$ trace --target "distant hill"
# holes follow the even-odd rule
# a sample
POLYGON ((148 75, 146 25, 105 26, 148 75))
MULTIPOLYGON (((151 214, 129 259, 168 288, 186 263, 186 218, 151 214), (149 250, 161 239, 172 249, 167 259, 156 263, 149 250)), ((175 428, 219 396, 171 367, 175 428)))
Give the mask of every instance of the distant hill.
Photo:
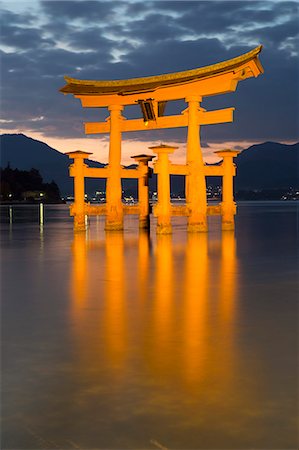
MULTIPOLYGON (((299 143, 292 145, 288 145, 271 142, 266 142, 261 144, 253 145, 239 154, 235 161, 237 165, 237 174, 235 184, 237 190, 280 189, 299 188, 299 143)), ((59 187, 62 195, 73 194, 73 182, 68 174, 69 158, 46 144, 28 137, 22 134, 5 134, 0 136, 1 150, 1 167, 5 168, 9 163, 11 167, 23 170, 29 170, 33 167, 39 170, 45 182, 55 181, 59 187)), ((88 194, 92 194, 97 190, 104 190, 106 182, 102 179, 88 179, 86 183, 86 190, 88 194)), ((184 192, 184 180, 182 176, 171 176, 172 193, 180 194, 184 192)), ((125 180, 124 189, 132 192, 136 192, 136 180, 125 180)), ((87 160, 87 164, 92 167, 104 167, 105 165, 95 161, 87 160)), ((156 190, 156 178, 154 175, 150 181, 150 190, 156 190)), ((209 184, 219 184, 219 178, 209 178, 209 184)))
MULTIPOLYGON (((38 169, 45 182, 55 181, 59 187, 62 195, 72 194, 73 190, 73 180, 69 176, 68 168, 71 161, 69 157, 52 148, 46 144, 28 137, 22 134, 4 134, 0 136, 0 167, 5 168, 9 163, 12 168, 17 168, 21 170, 30 170, 32 167, 38 169)), ((105 186, 104 180, 90 179, 87 182, 87 190, 93 192, 96 190, 103 190, 105 186)), ((95 161, 88 160, 88 165, 92 167, 103 167, 106 165, 95 161)))
POLYGON ((243 190, 266 189, 283 189, 291 187, 299 188, 299 143, 289 145, 272 142, 266 142, 261 144, 251 146, 238 155, 235 161, 237 166, 237 173, 235 185, 236 190, 245 189, 243 190))

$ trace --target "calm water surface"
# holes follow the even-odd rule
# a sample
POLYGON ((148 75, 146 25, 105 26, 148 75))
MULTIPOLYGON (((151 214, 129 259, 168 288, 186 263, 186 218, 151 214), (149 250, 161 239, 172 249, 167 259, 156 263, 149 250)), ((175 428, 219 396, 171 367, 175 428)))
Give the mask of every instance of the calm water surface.
POLYGON ((174 218, 174 235, 156 238, 154 225, 150 236, 138 232, 137 217, 127 217, 125 234, 113 233, 105 235, 103 218, 92 219, 88 233, 74 235, 66 206, 45 206, 44 224, 38 224, 38 206, 2 206, 1 256, 2 262, 2 449, 293 449, 297 448, 298 391, 297 376, 298 354, 297 274, 298 264, 298 203, 240 203, 235 233, 221 232, 219 218, 211 216, 209 234, 186 235, 184 218, 174 218))

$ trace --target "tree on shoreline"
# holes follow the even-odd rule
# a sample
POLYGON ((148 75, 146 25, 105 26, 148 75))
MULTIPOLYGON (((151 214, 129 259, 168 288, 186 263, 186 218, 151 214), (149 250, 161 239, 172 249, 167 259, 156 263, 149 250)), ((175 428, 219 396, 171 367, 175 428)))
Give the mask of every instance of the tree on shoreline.
POLYGON ((0 168, 0 199, 3 201, 11 200, 32 202, 40 201, 52 203, 53 202, 61 202, 60 192, 57 184, 53 181, 50 183, 44 183, 42 177, 37 169, 33 168, 29 171, 16 169, 12 169, 9 164, 4 169, 0 168))

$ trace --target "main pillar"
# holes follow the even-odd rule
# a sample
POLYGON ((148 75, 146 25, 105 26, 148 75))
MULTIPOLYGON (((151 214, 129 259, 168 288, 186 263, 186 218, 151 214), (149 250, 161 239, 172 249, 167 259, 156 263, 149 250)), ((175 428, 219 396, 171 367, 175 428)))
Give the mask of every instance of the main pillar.
POLYGON ((206 184, 204 170, 204 165, 200 143, 200 130, 198 122, 198 114, 200 106, 201 96, 190 96, 185 99, 188 104, 188 124, 187 147, 187 163, 189 170, 189 174, 186 178, 186 200, 189 211, 188 224, 188 231, 193 232, 207 231, 207 211, 206 184))
POLYGON ((236 170, 235 166, 233 162, 233 158, 237 156, 241 152, 232 150, 215 151, 214 153, 223 158, 222 166, 223 168, 222 191, 222 201, 221 205, 222 223, 222 230, 234 230, 234 216, 236 213, 236 205, 234 201, 233 192, 233 177, 235 176, 236 170))
POLYGON ((138 179, 138 193, 139 215, 139 228, 144 229, 148 229, 150 224, 150 220, 149 216, 150 212, 149 201, 149 170, 148 163, 155 157, 147 155, 137 155, 130 157, 137 161, 139 165, 138 169, 140 172, 140 176, 138 179))
POLYGON ((85 220, 85 197, 84 174, 84 168, 87 167, 84 163, 84 159, 88 158, 91 153, 80 151, 75 151, 66 153, 69 157, 74 160, 73 164, 70 167, 70 174, 74 179, 74 203, 71 212, 74 217, 74 231, 83 231, 86 229, 85 220))
POLYGON ((150 147, 158 156, 158 160, 154 164, 154 171, 157 175, 157 186, 158 200, 157 204, 154 209, 154 212, 157 217, 157 234, 169 234, 172 232, 171 219, 170 187, 170 164, 168 155, 174 152, 177 147, 173 147, 161 144, 160 146, 150 147))
POLYGON ((106 221, 105 230, 123 230, 123 213, 122 196, 121 173, 121 122, 122 118, 121 113, 123 106, 119 105, 110 105, 108 108, 110 112, 110 134, 109 157, 109 175, 107 179, 106 192, 106 221))

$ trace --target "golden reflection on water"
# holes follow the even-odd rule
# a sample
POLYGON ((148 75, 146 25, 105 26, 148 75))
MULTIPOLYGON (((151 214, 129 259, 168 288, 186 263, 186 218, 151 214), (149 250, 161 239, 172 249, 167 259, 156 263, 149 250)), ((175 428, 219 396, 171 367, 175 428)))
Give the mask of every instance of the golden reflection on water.
POLYGON ((130 361, 138 359, 140 371, 165 379, 170 373, 182 383, 190 388, 200 382, 205 382, 208 377, 217 378, 221 373, 221 384, 230 378, 234 348, 234 326, 236 302, 236 281, 237 265, 234 232, 224 232, 218 240, 209 242, 209 236, 204 233, 189 234, 185 246, 175 244, 171 235, 158 235, 153 250, 149 234, 143 231, 135 238, 127 238, 120 232, 106 233, 105 240, 92 240, 84 233, 75 234, 73 244, 73 264, 71 282, 72 316, 76 323, 74 330, 85 361, 88 353, 93 360, 87 363, 96 365, 97 355, 101 354, 101 363, 106 365, 111 375, 115 376, 122 369, 130 370, 130 361), (209 248, 214 252, 214 258, 209 253, 209 248))
POLYGON ((139 299, 144 302, 146 298, 147 286, 149 279, 149 262, 151 249, 151 245, 150 236, 148 230, 141 229, 139 232, 138 245, 138 278, 137 276, 138 293, 139 299))
POLYGON ((229 443, 227 448, 238 448, 238 442, 252 442, 251 431, 257 427, 261 436, 268 433, 259 423, 266 413, 265 424, 271 425, 273 406, 266 395, 267 381, 262 368, 262 360, 251 354, 242 340, 244 311, 239 304, 240 295, 238 283, 239 270, 234 233, 227 230, 220 235, 200 233, 188 234, 185 244, 175 235, 161 235, 152 239, 149 234, 142 232, 134 236, 116 232, 106 233, 105 238, 97 229, 94 237, 80 232, 74 236, 70 291, 71 328, 75 359, 74 376, 81 389, 76 390, 76 401, 87 418, 104 405, 106 422, 114 425, 129 422, 129 428, 140 425, 139 431, 132 428, 132 437, 143 439, 145 430, 156 431, 150 438, 164 435, 166 447, 181 444, 182 449, 186 443, 193 448, 220 448, 223 441, 229 443))
POLYGON ((88 280, 87 275, 87 242, 85 233, 74 233, 73 250, 73 261, 72 270, 71 289, 72 307, 74 314, 80 314, 81 309, 84 305, 86 301, 87 295, 88 280))
MULTIPOLYGON (((36 238, 31 246, 24 245, 23 225, 14 227, 14 242, 2 247, 7 255, 6 266, 20 260, 25 266, 18 285, 15 281, 15 268, 10 282, 15 298, 7 307, 6 341, 10 342, 6 400, 9 439, 14 440, 16 432, 16 413, 27 418, 32 427, 52 441, 63 440, 59 448, 65 448, 67 439, 79 448, 149 448, 154 441, 167 448, 235 449, 246 448, 295 448, 296 393, 295 326, 294 308, 290 297, 295 291, 292 279, 294 271, 292 258, 283 273, 277 257, 284 248, 269 241, 264 253, 251 247, 246 235, 238 233, 238 258, 234 233, 211 229, 208 234, 186 234, 179 223, 172 236, 150 236, 146 233, 140 233, 132 226, 123 233, 103 234, 103 222, 92 222, 88 233, 79 233, 68 239, 57 239, 56 228, 27 227, 27 234, 36 238), (41 293, 39 301, 35 302, 37 292, 41 293)), ((264 243, 265 232, 251 244, 264 243)), ((26 444, 10 446, 10 448, 33 447, 28 440, 26 444)))
POLYGON ((237 266, 236 255, 236 246, 234 233, 227 231, 222 231, 221 250, 221 256, 220 287, 220 300, 221 316, 223 324, 230 324, 233 320, 236 283, 237 266))
POLYGON ((153 318, 151 335, 152 339, 152 346, 150 343, 149 353, 151 357, 151 368, 153 373, 167 374, 170 369, 169 364, 173 360, 170 357, 169 349, 170 341, 173 331, 175 308, 176 308, 173 264, 173 258, 172 235, 159 235, 157 238, 155 252, 155 259, 154 261, 155 267, 153 279, 154 285, 152 303, 153 312, 152 316, 153 318))
POLYGON ((128 306, 126 303, 126 288, 125 265, 125 261, 124 238, 122 233, 116 232, 111 233, 107 233, 105 243, 105 279, 104 296, 105 308, 103 318, 105 333, 104 339, 106 344, 107 355, 115 370, 119 370, 124 363, 124 359, 128 350, 128 341, 127 318, 128 306))
POLYGON ((238 433, 239 426, 233 426, 236 409, 240 408, 243 401, 248 402, 248 393, 243 393, 241 384, 235 383, 238 372, 238 349, 236 345, 237 277, 237 263, 234 233, 226 232, 219 238, 202 233, 188 235, 186 244, 178 243, 171 235, 160 236, 152 243, 149 234, 141 233, 135 237, 128 237, 118 232, 106 233, 105 238, 93 240, 83 233, 74 236, 71 294, 74 341, 77 365, 76 375, 85 388, 78 396, 83 404, 97 400, 109 404, 110 420, 126 420, 129 408, 132 415, 150 418, 168 415, 168 423, 177 422, 182 433, 189 427, 198 427, 207 434, 217 419, 217 427, 223 434, 228 427, 231 433, 238 433))
POLYGON ((189 233, 186 248, 185 274, 183 295, 184 299, 183 315, 182 319, 183 323, 184 349, 184 359, 183 363, 185 376, 188 382, 196 381, 203 376, 203 367, 207 349, 204 344, 206 337, 207 330, 208 296, 209 270, 208 249, 208 237, 206 233, 189 233))

